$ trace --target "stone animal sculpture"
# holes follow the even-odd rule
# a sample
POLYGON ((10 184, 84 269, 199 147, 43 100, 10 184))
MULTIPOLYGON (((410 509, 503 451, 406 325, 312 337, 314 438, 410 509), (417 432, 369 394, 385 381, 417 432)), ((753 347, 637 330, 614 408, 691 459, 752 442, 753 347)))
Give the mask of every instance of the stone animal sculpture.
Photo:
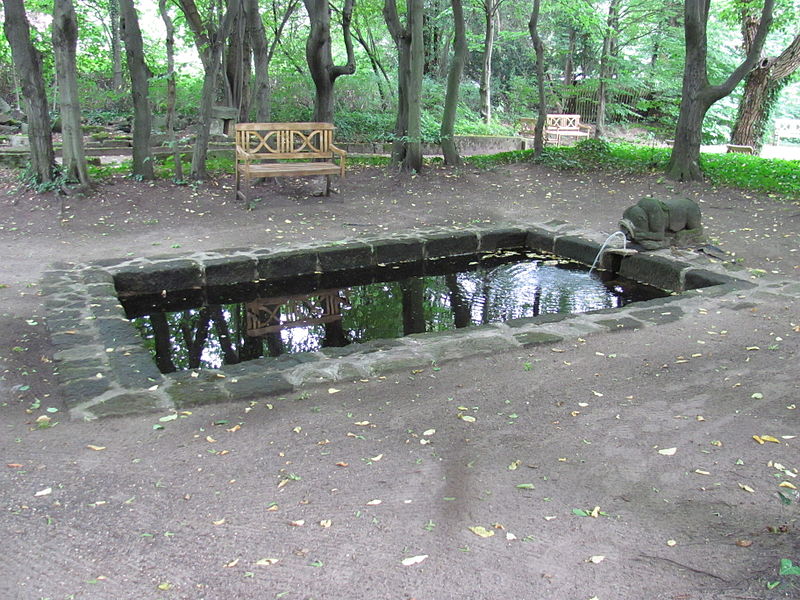
POLYGON ((632 242, 638 243, 647 250, 666 248, 674 245, 681 246, 704 242, 700 209, 696 203, 686 198, 673 198, 661 199, 646 197, 624 211, 622 219, 619 223, 620 228, 632 242))

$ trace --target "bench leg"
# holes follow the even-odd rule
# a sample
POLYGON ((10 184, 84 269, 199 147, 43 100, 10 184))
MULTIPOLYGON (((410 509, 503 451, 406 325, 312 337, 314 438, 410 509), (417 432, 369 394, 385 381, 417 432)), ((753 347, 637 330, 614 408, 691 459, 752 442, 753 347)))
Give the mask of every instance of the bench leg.
POLYGON ((326 191, 325 195, 330 197, 331 183, 331 179, 330 175, 326 175, 326 191))

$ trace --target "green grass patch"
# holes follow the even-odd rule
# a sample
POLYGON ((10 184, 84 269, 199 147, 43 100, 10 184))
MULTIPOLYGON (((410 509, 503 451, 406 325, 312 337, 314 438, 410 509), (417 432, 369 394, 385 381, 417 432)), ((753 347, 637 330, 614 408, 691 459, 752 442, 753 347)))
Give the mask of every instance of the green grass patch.
MULTIPOLYGON (((608 143, 600 140, 590 139, 571 146, 545 147, 539 162, 557 170, 606 170, 624 173, 648 173, 665 171, 671 155, 671 148, 647 146, 627 143, 608 143)), ((732 154, 701 154, 701 167, 708 181, 716 185, 722 185, 771 194, 777 194, 792 197, 800 197, 800 161, 762 158, 755 156, 732 154)), ((533 161, 533 150, 523 150, 487 155, 468 157, 465 162, 479 168, 490 168, 500 165, 533 161)))

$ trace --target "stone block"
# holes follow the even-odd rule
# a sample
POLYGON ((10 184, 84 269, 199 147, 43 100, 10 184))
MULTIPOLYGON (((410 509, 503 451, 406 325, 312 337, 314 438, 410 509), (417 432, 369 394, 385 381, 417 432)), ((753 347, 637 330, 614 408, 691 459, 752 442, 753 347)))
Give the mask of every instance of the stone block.
POLYGON ((318 255, 316 251, 308 250, 298 250, 296 251, 284 251, 257 256, 257 275, 259 279, 281 279, 318 273, 318 255))
POLYGON ((686 263, 644 253, 640 253, 623 258, 620 264, 619 275, 636 281, 654 286, 663 290, 674 291, 682 291, 681 271, 689 265, 686 263))
POLYGON ((140 392, 136 393, 122 393, 111 397, 103 401, 88 408, 87 410, 99 418, 132 415, 164 411, 163 400, 158 395, 146 392, 140 392))
POLYGON ((553 253, 554 249, 556 233, 537 227, 532 227, 527 230, 525 242, 525 247, 530 250, 535 252, 538 251, 553 253))
POLYGON ((117 291, 121 294, 159 293, 164 290, 173 291, 203 287, 203 274, 200 266, 196 261, 180 259, 153 264, 144 264, 122 268, 116 273, 114 278, 117 291))
POLYGON ((205 268, 205 277, 206 285, 210 286, 227 285, 243 282, 248 282, 257 279, 258 275, 255 258, 243 255, 234 255, 225 257, 204 259, 203 263, 205 268))
POLYGON ((601 245, 588 239, 576 236, 560 236, 555 239, 554 248, 554 253, 560 257, 568 258, 577 261, 586 265, 592 265, 600 250, 601 245))
POLYGON ((478 250, 483 251, 492 252, 496 250, 517 249, 521 249, 526 247, 527 237, 528 231, 522 228, 511 227, 478 232, 479 238, 478 250))
POLYGON ((377 240, 371 243, 373 251, 373 259, 376 264, 392 264, 396 263, 420 261, 423 259, 423 240, 416 238, 399 238, 393 239, 377 240))
POLYGON ((350 242, 344 244, 319 248, 318 252, 319 262, 319 269, 324 273, 335 271, 352 270, 364 268, 368 268, 373 263, 372 256, 372 249, 368 244, 361 242, 350 242))
POLYGON ((426 258, 437 258, 461 255, 475 254, 478 249, 478 238, 476 232, 472 231, 455 231, 453 232, 447 232, 431 234, 425 237, 424 244, 424 253, 426 258))
POLYGON ((524 348, 528 348, 539 345, 557 343, 563 341, 563 337, 559 335, 543 332, 525 332, 523 333, 518 333, 513 336, 515 340, 521 344, 524 348))

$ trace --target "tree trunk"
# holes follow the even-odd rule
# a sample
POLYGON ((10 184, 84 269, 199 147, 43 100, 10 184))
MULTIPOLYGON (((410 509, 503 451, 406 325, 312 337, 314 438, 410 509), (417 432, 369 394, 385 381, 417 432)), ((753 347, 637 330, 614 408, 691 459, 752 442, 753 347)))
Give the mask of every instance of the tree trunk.
MULTIPOLYGON (((766 125, 783 88, 789 83, 789 76, 800 68, 800 34, 798 34, 787 48, 776 58, 763 58, 758 66, 746 75, 744 88, 731 138, 731 144, 753 146, 759 153, 762 147, 766 125)), ((745 43, 747 47, 749 35, 745 32, 745 43)))
POLYGON ((464 15, 461 0, 451 0, 454 22, 454 35, 453 54, 448 74, 446 96, 440 132, 441 143, 445 164, 450 165, 460 165, 462 161, 454 141, 454 125, 459 97, 460 83, 467 55, 467 46, 464 15))
POLYGON ((192 179, 201 180, 207 177, 206 164, 213 107, 216 97, 216 84, 221 65, 224 43, 233 27, 236 18, 241 8, 241 0, 227 0, 225 12, 218 27, 214 27, 211 20, 205 20, 201 17, 194 0, 178 0, 180 7, 193 34, 195 44, 204 67, 204 76, 199 109, 199 120, 192 158, 191 173, 192 179))
POLYGON ((59 93, 60 114, 62 123, 62 172, 66 180, 78 182, 78 190, 85 191, 91 184, 84 150, 77 82, 76 53, 78 34, 77 22, 72 0, 55 0, 52 29, 52 37, 59 93))
POLYGON ((121 33, 125 44, 127 63, 131 78, 131 88, 134 112, 132 157, 133 161, 133 175, 146 179, 154 179, 154 170, 150 145, 150 139, 152 123, 149 96, 149 78, 153 75, 145 62, 143 44, 136 11, 132 0, 119 0, 121 12, 121 33))
POLYGON ((155 360, 158 368, 161 373, 171 373, 177 371, 172 358, 172 339, 170 333, 169 326, 164 312, 157 312, 150 315, 150 320, 154 335, 155 355, 155 360))
POLYGON ((401 25, 394 0, 384 0, 383 15, 398 50, 398 111, 392 155, 392 166, 400 165, 403 171, 421 172, 423 164, 421 146, 421 100, 422 74, 424 66, 422 0, 407 0, 406 27, 401 25))
POLYGON ((252 49, 255 79, 252 96, 256 114, 256 122, 269 122, 271 118, 271 89, 269 77, 269 58, 266 40, 266 33, 260 13, 257 0, 246 0, 244 7, 245 18, 247 22, 250 45, 252 49))
POLYGON ((600 139, 606 136, 606 112, 609 84, 613 74, 612 62, 615 37, 618 35, 618 11, 620 0, 612 0, 609 4, 606 28, 604 33, 600 64, 598 95, 598 103, 596 120, 595 137, 600 139))
POLYGON ((118 91, 122 90, 123 84, 123 75, 121 55, 120 26, 120 21, 119 0, 108 0, 108 9, 110 22, 109 26, 111 45, 112 71, 112 83, 113 89, 118 91))
POLYGON ((535 49, 536 59, 536 63, 535 67, 537 80, 538 102, 538 115, 535 129, 534 140, 534 159, 540 158, 543 151, 544 143, 544 131, 546 120, 547 108, 545 94, 544 46, 538 33, 538 22, 540 11, 540 0, 534 0, 532 11, 528 27, 530 36, 535 49))
POLYGON ((250 68, 251 64, 250 57, 252 53, 250 45, 249 24, 246 20, 244 5, 238 14, 230 35, 227 40, 227 51, 225 55, 225 84, 226 92, 225 105, 239 109, 238 121, 245 123, 248 119, 250 100, 250 88, 249 84, 251 76, 250 68))
POLYGON ((330 9, 327 0, 304 0, 311 24, 311 28, 306 46, 306 55, 308 66, 316 89, 313 120, 319 122, 333 122, 334 110, 334 85, 337 78, 342 75, 352 75, 356 68, 350 29, 354 0, 345 0, 341 15, 343 36, 347 55, 347 64, 339 66, 334 65, 331 48, 330 25, 330 9))
POLYGON ((707 72, 707 24, 710 0, 685 0, 684 25, 686 51, 681 103, 674 144, 667 172, 670 178, 683 181, 703 180, 699 160, 703 120, 707 111, 713 103, 730 94, 757 62, 767 34, 771 25, 774 0, 765 0, 761 18, 753 43, 744 60, 728 77, 722 84, 713 86, 709 84, 707 72))
POLYGON ((411 35, 408 95, 408 145, 403 168, 406 171, 420 172, 423 166, 421 118, 422 106, 422 85, 424 66, 423 22, 423 0, 407 0, 408 20, 408 25, 411 35))
POLYGON ((30 29, 22 0, 4 0, 4 33, 9 43, 16 72, 19 76, 28 124, 28 135, 30 143, 30 157, 32 174, 36 183, 40 184, 52 182, 55 168, 55 161, 46 92, 42 76, 40 57, 30 40, 30 29))
POLYGON ((402 294, 402 308, 403 334, 407 335, 426 332, 426 326, 424 304, 424 283, 422 277, 412 277, 402 281, 400 285, 402 294))
POLYGON ((166 0, 159 0, 159 11, 165 25, 166 33, 165 43, 167 58, 167 88, 166 111, 166 130, 170 146, 173 150, 174 171, 175 181, 182 182, 184 178, 182 160, 181 155, 177 148, 177 141, 175 133, 176 79, 174 67, 174 25, 166 6, 166 0))
POLYGON ((491 122, 492 111, 491 102, 491 86, 493 50, 495 38, 495 34, 496 12, 500 4, 494 0, 483 0, 483 4, 485 23, 484 47, 481 76, 479 86, 479 108, 481 119, 488 124, 491 122))

